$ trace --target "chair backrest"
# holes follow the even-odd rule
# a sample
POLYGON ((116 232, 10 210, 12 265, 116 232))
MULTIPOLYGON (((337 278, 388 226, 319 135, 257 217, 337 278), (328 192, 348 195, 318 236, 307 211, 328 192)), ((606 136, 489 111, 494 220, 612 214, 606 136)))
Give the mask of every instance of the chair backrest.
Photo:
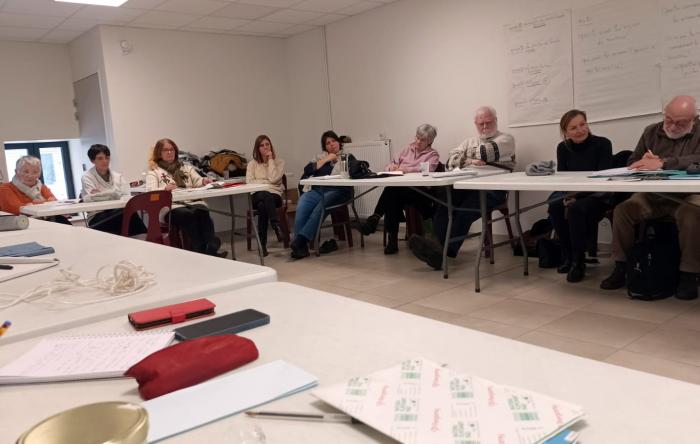
POLYGON ((618 152, 613 155, 612 162, 612 168, 619 168, 626 167, 628 160, 632 153, 632 150, 624 150, 618 152))
POLYGON ((161 228, 159 216, 163 208, 171 209, 172 203, 172 192, 163 190, 157 190, 143 193, 133 197, 128 201, 123 213, 121 234, 124 236, 129 236, 129 229, 130 221, 133 215, 138 212, 145 212, 148 216, 148 223, 146 240, 152 242, 167 245, 169 244, 167 237, 169 234, 169 228, 165 233, 161 228))

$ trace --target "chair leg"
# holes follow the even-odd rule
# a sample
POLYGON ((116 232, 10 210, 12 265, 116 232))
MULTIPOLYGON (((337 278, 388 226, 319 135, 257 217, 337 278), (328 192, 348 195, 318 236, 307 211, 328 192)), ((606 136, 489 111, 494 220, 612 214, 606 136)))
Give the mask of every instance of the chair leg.
POLYGON ((516 247, 517 243, 514 236, 510 219, 508 216, 509 210, 505 209, 500 210, 505 218, 504 221, 506 225, 507 230, 510 242, 511 242, 511 247, 514 248, 516 247))
MULTIPOLYGON (((355 218, 355 222, 359 225, 360 221, 358 213, 356 209, 355 202, 353 199, 351 202, 351 208, 353 212, 353 214, 355 218)), ((364 236, 361 232, 360 235, 361 248, 364 248, 364 236)), ((351 240, 350 238, 349 246, 352 246, 351 240)), ((349 223, 348 225, 348 232, 350 230, 349 223)), ((349 212, 348 215, 348 221, 350 220, 349 217, 349 212)))
MULTIPOLYGON (((247 211, 246 220, 246 239, 247 251, 251 251, 252 249, 252 231, 253 227, 252 226, 253 214, 249 211, 247 211)), ((234 236, 233 232, 231 235, 234 236)))

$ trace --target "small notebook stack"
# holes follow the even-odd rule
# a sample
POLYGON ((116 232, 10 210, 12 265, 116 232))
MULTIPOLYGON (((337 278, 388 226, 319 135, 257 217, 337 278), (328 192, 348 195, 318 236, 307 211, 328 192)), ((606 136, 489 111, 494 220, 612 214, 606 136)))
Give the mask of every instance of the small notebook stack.
POLYGON ((110 378, 121 377, 127 369, 144 358, 170 344, 174 336, 173 332, 156 332, 152 333, 135 333, 93 336, 57 337, 44 339, 22 356, 0 369, 0 385, 110 378))
POLYGON ((0 247, 0 257, 31 257, 55 253, 54 248, 40 245, 36 242, 28 242, 24 243, 11 245, 0 247))

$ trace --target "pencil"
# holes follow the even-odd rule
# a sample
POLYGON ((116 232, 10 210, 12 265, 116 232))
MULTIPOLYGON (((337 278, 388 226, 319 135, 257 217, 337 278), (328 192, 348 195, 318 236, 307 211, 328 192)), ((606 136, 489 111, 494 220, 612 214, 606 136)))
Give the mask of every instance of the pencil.
POLYGON ((253 417, 286 419, 307 420, 327 422, 334 422, 351 423, 355 424, 361 422, 350 416, 345 414, 318 414, 308 413, 286 412, 258 411, 246 411, 246 415, 253 417))

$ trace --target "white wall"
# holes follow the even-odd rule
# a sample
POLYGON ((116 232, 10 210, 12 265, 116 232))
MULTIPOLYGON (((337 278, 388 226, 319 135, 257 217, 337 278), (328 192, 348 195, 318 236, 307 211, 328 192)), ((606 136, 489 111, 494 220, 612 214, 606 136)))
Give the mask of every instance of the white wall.
POLYGON ((101 34, 105 71, 105 82, 112 122, 112 148, 115 153, 115 167, 132 179, 145 171, 149 150, 158 138, 173 138, 181 149, 202 155, 211 149, 232 148, 251 155, 254 139, 258 134, 266 133, 275 141, 286 141, 289 136, 289 102, 285 66, 284 43, 282 39, 240 37, 223 35, 108 27, 102 27, 101 34), (128 54, 122 54, 120 40, 128 40, 134 49, 128 54))
POLYGON ((325 49, 325 41, 322 29, 317 29, 286 39, 285 47, 288 88, 290 96, 290 111, 289 115, 290 135, 289 140, 273 142, 279 154, 286 162, 286 170, 291 173, 290 185, 298 183, 304 167, 312 157, 321 151, 320 137, 323 132, 331 128, 325 49))
POLYGON ((70 139, 78 136, 78 127, 73 114, 71 72, 67 47, 63 45, 9 42, 0 41, 0 58, 2 65, 0 72, 0 165, 6 178, 4 150, 1 144, 10 141, 70 139))
MULTIPOLYGON (((418 0, 403 0, 327 26, 327 41, 333 121, 336 129, 358 140, 376 139, 381 132, 393 139, 395 147, 400 148, 412 140, 416 126, 426 121, 438 127, 438 136, 434 145, 444 159, 450 149, 475 132, 473 125, 473 109, 489 103, 498 109, 501 129, 515 135, 519 168, 533 161, 555 158, 555 147, 560 140, 557 125, 508 129, 508 72, 503 25, 561 9, 595 4, 599 0, 543 0, 537 1, 493 0, 464 1, 436 0, 429 2, 418 0)), ((656 115, 592 124, 592 131, 612 139, 615 151, 634 147, 644 127, 660 118, 656 115)), ((545 213, 528 215, 526 225, 545 213)), ((524 200, 531 201, 543 195, 531 195, 524 200)))

